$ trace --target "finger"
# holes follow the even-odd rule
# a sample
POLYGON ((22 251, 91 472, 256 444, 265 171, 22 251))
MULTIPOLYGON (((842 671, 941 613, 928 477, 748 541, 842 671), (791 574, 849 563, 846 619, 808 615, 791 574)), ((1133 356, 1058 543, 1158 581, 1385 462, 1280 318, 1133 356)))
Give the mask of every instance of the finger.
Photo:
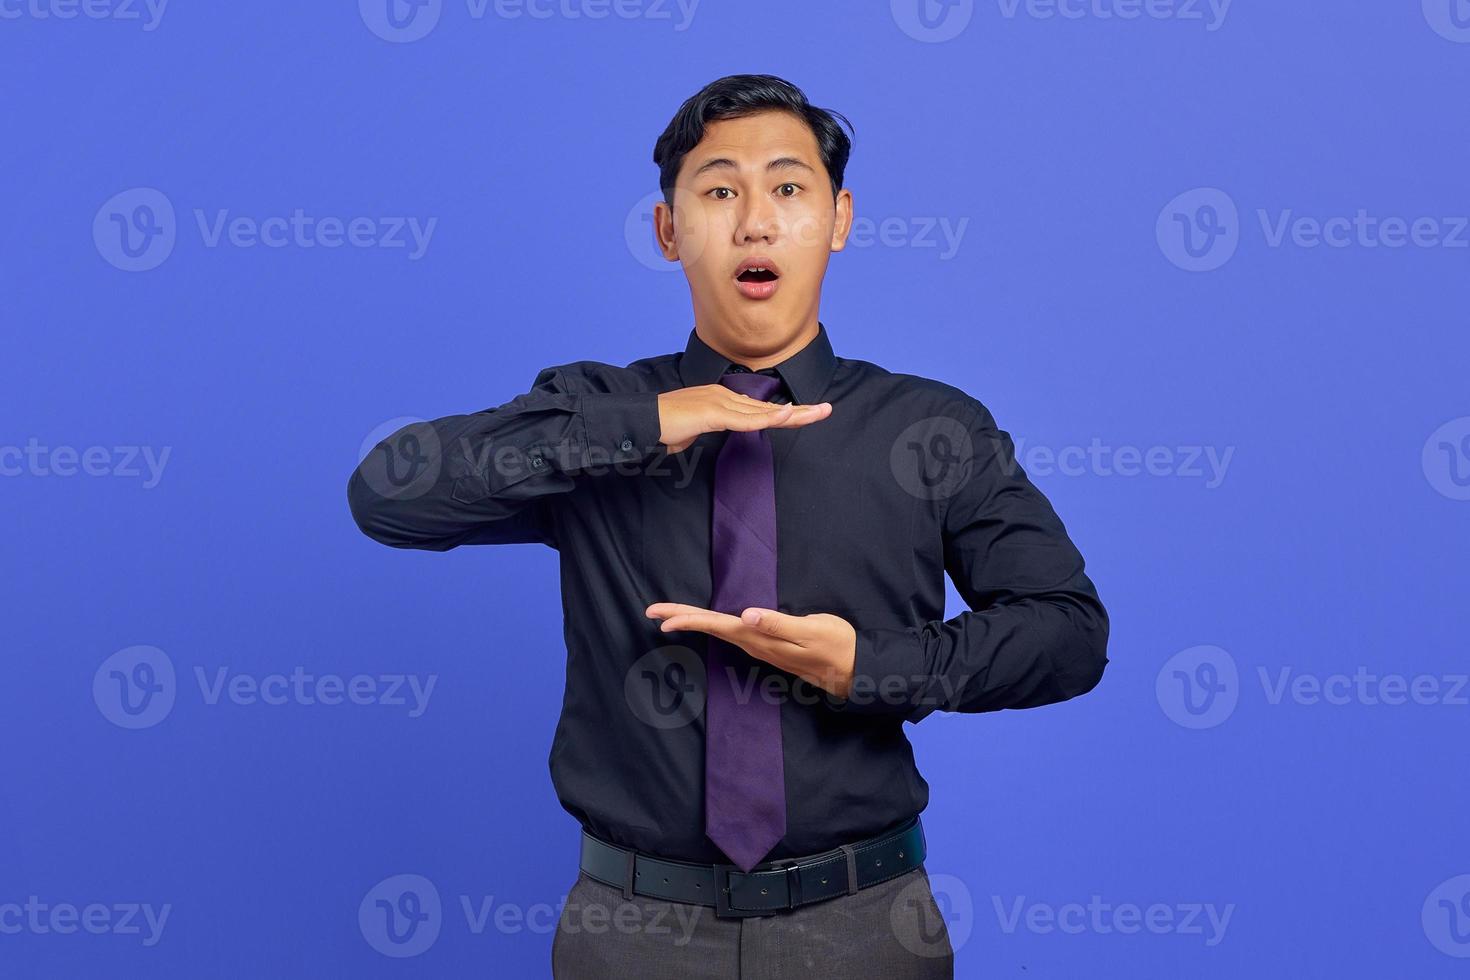
POLYGON ((792 428, 804 426, 827 418, 831 413, 831 404, 826 402, 813 405, 805 405, 799 406, 786 418, 767 419, 765 427, 772 428, 792 428))
POLYGON ((804 632, 803 628, 804 618, 761 607, 747 607, 738 618, 747 626, 769 637, 800 643, 804 632))
POLYGON ((673 615, 693 613, 707 613, 712 611, 706 608, 688 604, 668 602, 660 602, 649 605, 645 610, 645 616, 649 618, 665 619, 673 615))
POLYGON ((777 411, 743 413, 732 411, 723 419, 723 424, 726 429, 734 431, 749 431, 782 425, 790 416, 795 414, 791 405, 781 405, 777 411))
POLYGON ((662 632, 687 631, 698 631, 726 640, 737 645, 742 645, 741 638, 749 639, 753 633, 737 616, 721 613, 701 611, 676 614, 663 620, 659 627, 662 632))
POLYGON ((727 404, 728 409, 762 414, 770 414, 794 407, 789 404, 776 403, 748 398, 740 395, 740 399, 727 404))

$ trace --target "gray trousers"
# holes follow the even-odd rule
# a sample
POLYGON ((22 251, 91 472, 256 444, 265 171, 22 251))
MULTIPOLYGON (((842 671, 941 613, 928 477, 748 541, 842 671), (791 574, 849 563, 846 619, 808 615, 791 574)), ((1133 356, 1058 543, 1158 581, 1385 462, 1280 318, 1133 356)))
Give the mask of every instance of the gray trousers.
POLYGON ((634 895, 630 902, 621 891, 579 872, 557 924, 551 955, 554 980, 608 980, 615 977, 642 980, 805 980, 812 977, 880 977, 886 980, 952 980, 954 956, 945 923, 934 899, 924 866, 850 894, 773 915, 732 919, 717 918, 713 908, 634 895))

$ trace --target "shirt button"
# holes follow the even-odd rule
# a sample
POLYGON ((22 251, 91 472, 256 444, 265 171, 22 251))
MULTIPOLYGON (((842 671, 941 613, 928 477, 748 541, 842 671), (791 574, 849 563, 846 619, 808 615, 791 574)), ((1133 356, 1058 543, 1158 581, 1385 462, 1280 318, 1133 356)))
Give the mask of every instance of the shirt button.
POLYGON ((531 464, 534 469, 539 469, 545 465, 544 459, 540 456, 531 456, 531 464))
POLYGON ((620 449, 625 452, 631 451, 633 448, 633 444, 632 440, 628 438, 624 438, 620 444, 620 449))

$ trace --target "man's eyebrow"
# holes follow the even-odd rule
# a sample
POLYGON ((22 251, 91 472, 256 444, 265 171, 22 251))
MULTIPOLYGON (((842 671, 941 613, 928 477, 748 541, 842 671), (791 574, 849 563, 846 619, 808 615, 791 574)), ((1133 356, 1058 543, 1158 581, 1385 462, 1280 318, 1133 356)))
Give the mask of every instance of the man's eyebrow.
MULTIPOLYGON (((815 173, 815 169, 799 158, 787 156, 772 159, 766 166, 767 172, 785 169, 800 169, 815 173)), ((703 163, 690 175, 691 179, 697 178, 707 172, 719 169, 739 170, 738 164, 732 159, 720 157, 711 159, 703 163)))

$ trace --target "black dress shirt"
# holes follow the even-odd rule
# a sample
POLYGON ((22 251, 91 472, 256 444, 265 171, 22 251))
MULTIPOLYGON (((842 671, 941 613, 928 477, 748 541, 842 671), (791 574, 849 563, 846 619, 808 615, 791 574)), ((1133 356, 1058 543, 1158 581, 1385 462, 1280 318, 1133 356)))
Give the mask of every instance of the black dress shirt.
MULTIPOLYGON (((926 808, 929 793, 902 726, 937 711, 978 712, 1057 703, 1093 689, 1105 668, 1108 619, 1080 556, 1050 504, 1016 464, 1011 440, 980 401, 951 385, 835 355, 824 323, 817 337, 772 370, 794 403, 832 402, 830 417, 797 429, 769 429, 776 479, 779 611, 795 615, 824 612, 844 617, 857 631, 854 684, 845 700, 754 660, 752 696, 780 698, 789 829, 767 860, 817 852, 883 832, 926 808), (946 573, 970 610, 944 620, 946 573)), ((369 537, 396 548, 443 550, 467 544, 542 543, 558 550, 567 659, 564 701, 548 762, 563 807, 599 837, 662 857, 723 864, 727 859, 704 834, 703 632, 663 632, 643 611, 659 600, 709 607, 712 471, 726 432, 706 433, 677 455, 661 446, 657 395, 680 387, 714 384, 733 364, 690 331, 685 351, 644 358, 622 367, 587 360, 544 368, 528 391, 497 407, 408 426, 379 443, 351 476, 347 492, 354 520, 369 537)))

